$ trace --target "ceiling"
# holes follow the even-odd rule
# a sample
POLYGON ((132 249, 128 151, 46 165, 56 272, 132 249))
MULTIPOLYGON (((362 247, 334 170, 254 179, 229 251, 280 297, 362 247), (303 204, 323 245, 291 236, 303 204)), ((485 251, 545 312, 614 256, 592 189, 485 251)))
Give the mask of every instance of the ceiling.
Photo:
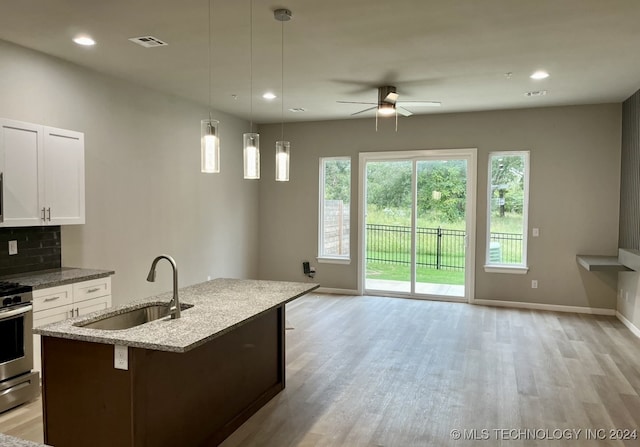
MULTIPOLYGON (((281 122, 281 81, 284 81, 284 122, 343 119, 366 106, 335 103, 339 100, 373 102, 377 100, 376 86, 396 85, 401 100, 441 100, 441 108, 414 108, 413 113, 438 113, 610 102, 621 102, 640 88, 640 0, 404 0, 384 1, 362 0, 286 0, 279 4, 268 0, 253 0, 253 24, 250 28, 250 0, 211 0, 212 107, 249 120, 252 96, 254 122, 261 123, 281 122), (282 23, 274 20, 273 9, 286 7, 294 13, 291 21, 282 23), (528 76, 537 69, 549 71, 550 78, 534 81, 528 76), (279 96, 270 102, 260 97, 267 89, 279 96), (547 90, 544 96, 526 97, 525 92, 547 90), (253 58, 250 58, 250 30, 253 34, 253 58), (253 95, 250 86, 250 60, 252 60, 253 95), (282 63, 281 36, 284 31, 284 59, 282 63), (304 108, 305 112, 290 112, 291 108, 304 108)), ((208 0, 7 0, 0 2, 0 38, 130 81, 207 105, 209 90, 208 52, 209 44, 208 0), (127 38, 150 35, 167 42, 167 46, 146 49, 131 42, 127 38), (93 47, 80 47, 70 40, 76 33, 89 33, 98 43, 93 47)), ((374 116, 374 111, 357 117, 374 116)))

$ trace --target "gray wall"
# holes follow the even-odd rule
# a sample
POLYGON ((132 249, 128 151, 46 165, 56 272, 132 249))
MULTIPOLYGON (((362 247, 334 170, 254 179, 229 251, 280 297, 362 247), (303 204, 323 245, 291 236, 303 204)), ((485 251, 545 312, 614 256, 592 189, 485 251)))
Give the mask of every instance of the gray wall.
POLYGON ((115 270, 113 293, 115 305, 170 289, 170 270, 166 264, 159 267, 158 281, 154 284, 144 281, 153 257, 161 253, 172 254, 178 262, 181 286, 204 281, 208 277, 257 277, 258 183, 242 180, 241 136, 248 126, 245 121, 217 112, 214 116, 221 121, 222 173, 217 175, 200 174, 199 135, 200 120, 209 113, 202 106, 131 84, 4 42, 0 41, 0 116, 7 118, 81 131, 85 133, 86 199, 86 225, 62 227, 62 265, 115 270))
POLYGON ((575 260, 576 254, 616 254, 618 237, 621 108, 619 104, 598 105, 419 116, 400 118, 397 134, 389 122, 383 122, 377 133, 373 118, 365 119, 289 124, 285 125, 285 138, 292 142, 291 182, 278 184, 273 179, 273 145, 280 132, 279 125, 260 126, 263 155, 263 177, 260 190, 259 276, 264 279, 303 280, 301 261, 310 260, 318 268, 317 281, 329 288, 356 289, 358 256, 356 245, 358 228, 354 220, 351 228, 352 263, 348 265, 317 264, 318 172, 318 157, 348 155, 352 157, 352 216, 357 216, 358 153, 372 151, 459 148, 478 147, 477 229, 475 298, 613 309, 616 303, 615 277, 590 273, 580 269, 575 260), (540 237, 529 239, 529 273, 524 275, 485 273, 483 268, 485 255, 487 160, 489 151, 531 150, 531 174, 529 228, 540 227, 540 237), (534 290, 530 286, 532 278, 539 280, 539 288, 534 290))
MULTIPOLYGON (((640 249, 640 90, 623 102, 622 149, 621 180, 620 233, 619 248, 640 249)), ((640 329, 640 273, 634 272, 619 273, 618 289, 618 312, 640 329)))
POLYGON ((640 249, 640 243, 640 90, 623 102, 622 129, 621 176, 620 207, 620 230, 619 244, 620 248, 640 249))

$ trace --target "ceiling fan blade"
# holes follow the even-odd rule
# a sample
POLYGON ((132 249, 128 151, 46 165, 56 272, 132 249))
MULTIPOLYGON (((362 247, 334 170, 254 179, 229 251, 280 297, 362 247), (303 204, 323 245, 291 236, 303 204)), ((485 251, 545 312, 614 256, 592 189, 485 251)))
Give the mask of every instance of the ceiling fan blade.
POLYGON ((377 105, 377 103, 369 102, 364 102, 346 101, 336 101, 337 103, 352 104, 362 104, 373 105, 377 105))
POLYGON ((431 107, 435 106, 436 107, 441 106, 441 102, 435 101, 400 101, 396 104, 401 105, 405 105, 423 107, 423 106, 427 107, 431 107))
POLYGON ((410 111, 400 106, 396 105, 396 109, 397 113, 403 116, 410 116, 414 114, 410 111))
POLYGON ((383 101, 386 102, 393 104, 396 104, 397 100, 399 96, 397 93, 392 92, 387 94, 383 101))
POLYGON ((357 115, 365 112, 377 109, 377 104, 376 106, 365 109, 351 114, 351 116, 357 115))

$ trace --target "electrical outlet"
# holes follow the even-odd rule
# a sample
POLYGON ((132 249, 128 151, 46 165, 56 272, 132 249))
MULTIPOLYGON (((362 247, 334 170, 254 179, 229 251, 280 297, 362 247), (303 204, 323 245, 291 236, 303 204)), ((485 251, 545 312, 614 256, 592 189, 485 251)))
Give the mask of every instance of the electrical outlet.
POLYGON ((14 255, 18 254, 18 249, 17 240, 10 240, 12 241, 8 241, 8 249, 9 255, 14 255))
POLYGON ((210 281, 211 280, 211 276, 209 274, 207 277, 207 281, 210 281))
POLYGON ((531 286, 533 289, 537 289, 538 287, 538 281, 536 280, 532 280, 531 282, 531 286))
POLYGON ((532 231, 532 236, 535 237, 539 237, 539 228, 533 228, 532 231))
POLYGON ((128 370, 128 347, 120 345, 114 345, 114 369, 128 370))

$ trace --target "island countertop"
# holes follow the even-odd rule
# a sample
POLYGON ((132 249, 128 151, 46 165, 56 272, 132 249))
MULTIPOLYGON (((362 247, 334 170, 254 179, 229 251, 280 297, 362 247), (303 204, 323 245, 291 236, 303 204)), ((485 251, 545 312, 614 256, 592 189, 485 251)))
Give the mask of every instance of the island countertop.
POLYGON ((172 352, 186 352, 224 334, 274 308, 285 304, 319 287, 319 284, 307 283, 258 280, 245 280, 221 278, 179 289, 180 303, 194 306, 181 312, 181 318, 172 320, 165 318, 149 322, 132 328, 120 330, 105 330, 80 327, 77 323, 87 323, 118 314, 153 303, 168 303, 172 296, 172 291, 127 304, 35 328, 34 333, 46 336, 172 352))

